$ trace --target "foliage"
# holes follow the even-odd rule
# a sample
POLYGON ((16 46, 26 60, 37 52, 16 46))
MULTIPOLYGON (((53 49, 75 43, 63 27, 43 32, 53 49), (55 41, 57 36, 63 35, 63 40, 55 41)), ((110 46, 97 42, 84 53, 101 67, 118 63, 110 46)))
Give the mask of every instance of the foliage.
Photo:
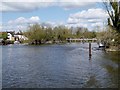
POLYGON ((63 26, 60 26, 55 28, 57 37, 57 39, 63 41, 67 39, 65 38, 70 38, 72 34, 72 32, 67 28, 63 26))
POLYGON ((43 41, 43 43, 49 41, 66 41, 67 38, 82 38, 80 37, 85 38, 95 38, 96 36, 96 32, 91 32, 87 30, 89 29, 85 28, 77 28, 75 33, 72 32, 72 29, 68 28, 64 26, 58 26, 53 28, 49 27, 47 29, 47 27, 45 28, 39 25, 40 24, 35 24, 33 25, 28 27, 28 30, 25 32, 24 33, 25 36, 28 37, 29 41, 34 43, 37 44, 37 43, 41 44, 43 41))
POLYGON ((104 31, 100 32, 97 32, 97 38, 99 41, 100 42, 101 42, 108 46, 116 46, 120 45, 120 37, 119 33, 115 30, 113 30, 113 28, 109 26, 107 26, 104 31))
POLYGON ((41 28, 39 24, 35 24, 31 26, 30 25, 27 32, 24 32, 24 35, 29 38, 29 39, 31 42, 36 41, 36 45, 38 40, 40 44, 41 42, 41 41, 44 37, 44 33, 45 35, 44 30, 43 28, 42 30, 42 26, 41 28))
POLYGON ((5 41, 7 38, 7 32, 1 32, 0 34, 0 38, 3 38, 5 41))
POLYGON ((76 37, 79 38, 95 38, 96 36, 96 32, 92 31, 88 31, 88 29, 86 28, 78 28, 76 32, 76 37))

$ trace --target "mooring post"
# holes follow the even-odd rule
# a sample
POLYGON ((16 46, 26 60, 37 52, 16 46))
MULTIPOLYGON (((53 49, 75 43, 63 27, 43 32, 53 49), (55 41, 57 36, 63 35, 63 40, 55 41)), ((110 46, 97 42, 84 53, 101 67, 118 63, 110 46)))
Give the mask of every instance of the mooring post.
POLYGON ((91 53, 91 43, 89 43, 89 56, 90 58, 92 54, 91 53))

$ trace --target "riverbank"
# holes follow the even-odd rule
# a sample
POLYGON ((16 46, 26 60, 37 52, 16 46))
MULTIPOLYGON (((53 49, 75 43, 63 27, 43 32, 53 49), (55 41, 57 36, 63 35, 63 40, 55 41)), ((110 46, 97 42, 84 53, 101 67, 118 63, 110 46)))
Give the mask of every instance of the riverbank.
POLYGON ((5 40, 1 41, 0 45, 5 45, 14 44, 21 44, 34 45, 42 45, 55 44, 65 44, 69 42, 67 41, 39 41, 41 42, 37 41, 38 42, 32 41, 12 41, 5 40), (16 43, 16 42, 17 42, 18 43, 16 43))
MULTIPOLYGON (((37 44, 34 43, 22 42, 18 44, 21 45, 35 45, 39 46, 40 45, 40 46, 47 45, 54 45, 55 44, 60 45, 70 43, 82 43, 80 42, 73 42, 63 41, 59 41, 55 42, 47 41, 48 42, 43 42, 40 44, 37 43, 37 44)), ((110 46, 110 47, 105 49, 105 48, 103 49, 107 52, 120 52, 120 48, 116 46, 110 46)), ((15 45, 13 44, 17 45, 19 45, 17 44, 15 44, 12 40, 12 42, 7 41, 7 43, 4 43, 0 44, 1 45, 10 45, 12 44, 15 45)), ((101 48, 99 46, 98 44, 98 48, 101 48)), ((90 43, 88 42, 83 42, 86 43, 90 43)), ((91 41, 91 43, 92 43, 92 42, 91 41)))
POLYGON ((3 45, 14 44, 14 41, 4 40, 3 39, 0 43, 0 45, 3 45))
POLYGON ((120 51, 120 46, 109 46, 111 47, 104 49, 108 52, 113 52, 120 51))

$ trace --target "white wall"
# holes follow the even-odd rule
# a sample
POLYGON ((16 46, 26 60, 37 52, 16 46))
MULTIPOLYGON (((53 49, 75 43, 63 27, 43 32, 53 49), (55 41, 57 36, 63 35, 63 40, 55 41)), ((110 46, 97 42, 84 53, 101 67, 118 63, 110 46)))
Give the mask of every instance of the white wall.
POLYGON ((9 33, 7 33, 9 39, 6 40, 12 40, 12 35, 9 33))
POLYGON ((21 39, 24 40, 28 40, 28 38, 23 35, 14 35, 14 37, 18 37, 21 41, 21 39))

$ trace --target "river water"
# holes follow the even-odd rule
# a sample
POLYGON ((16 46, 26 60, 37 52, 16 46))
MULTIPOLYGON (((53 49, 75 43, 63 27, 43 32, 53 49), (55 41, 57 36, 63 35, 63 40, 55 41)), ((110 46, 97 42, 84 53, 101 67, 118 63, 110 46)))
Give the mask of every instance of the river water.
POLYGON ((70 43, 72 44, 52 45, 42 45, 38 46, 20 45, 12 45, 2 46, 2 87, 5 88, 95 88, 93 87, 99 88, 103 88, 101 87, 108 88, 118 88, 118 59, 119 54, 107 53, 101 50, 96 50, 95 47, 98 47, 96 43, 92 43, 92 56, 90 59, 88 52, 88 43, 83 44, 81 43, 70 43))

